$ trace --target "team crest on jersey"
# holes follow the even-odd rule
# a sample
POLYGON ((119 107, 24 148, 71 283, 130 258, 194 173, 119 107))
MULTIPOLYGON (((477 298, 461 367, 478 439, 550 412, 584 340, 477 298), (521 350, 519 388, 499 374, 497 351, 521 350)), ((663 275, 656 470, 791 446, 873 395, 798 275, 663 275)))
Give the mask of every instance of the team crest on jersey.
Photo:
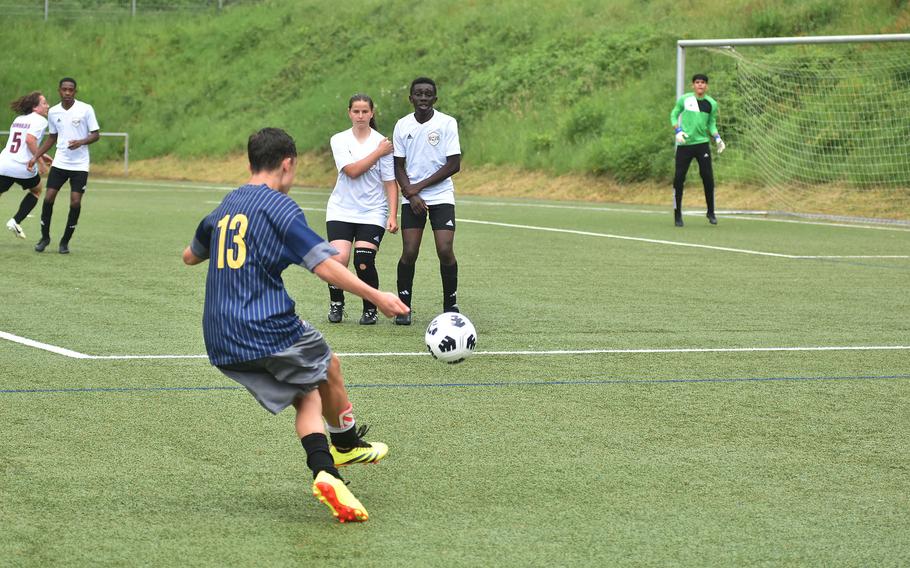
POLYGON ((79 127, 81 123, 82 122, 80 118, 76 118, 72 119, 72 125, 75 127, 79 127))
POLYGON ((437 146, 440 140, 440 135, 438 131, 433 131, 428 134, 427 140, 429 144, 434 147, 437 146))

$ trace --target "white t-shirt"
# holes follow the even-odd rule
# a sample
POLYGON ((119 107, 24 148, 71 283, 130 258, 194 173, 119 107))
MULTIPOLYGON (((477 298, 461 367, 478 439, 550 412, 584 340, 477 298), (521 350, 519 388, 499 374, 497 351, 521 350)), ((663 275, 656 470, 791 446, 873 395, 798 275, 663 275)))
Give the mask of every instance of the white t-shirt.
POLYGON ((53 166, 62 169, 74 171, 89 171, 89 149, 87 145, 80 146, 74 150, 69 150, 68 145, 70 141, 86 138, 92 132, 100 129, 92 105, 75 100, 72 106, 67 111, 60 103, 50 108, 48 115, 48 126, 50 134, 57 134, 57 148, 55 153, 53 166))
POLYGON ((30 179, 38 173, 37 164, 31 171, 26 168, 26 164, 34 156, 26 143, 26 139, 29 134, 36 138, 36 144, 40 145, 43 136, 48 123, 46 119, 35 111, 29 114, 17 116, 9 128, 10 134, 6 145, 0 154, 0 175, 6 176, 18 179, 30 179))
POLYGON ((326 221, 341 221, 359 224, 371 224, 385 227, 388 217, 388 204, 383 182, 395 180, 392 155, 383 156, 359 177, 351 178, 344 173, 343 168, 364 158, 374 151, 385 137, 378 132, 372 129, 366 141, 361 144, 355 137, 352 128, 332 136, 330 143, 335 163, 339 173, 336 183, 327 205, 326 221))
MULTIPOLYGON (((445 165, 447 156, 461 155, 457 123, 454 118, 435 109, 430 120, 422 124, 417 121, 413 113, 401 118, 395 126, 393 140, 395 157, 404 157, 406 161, 406 172, 412 184, 424 180, 445 165)), ((444 203, 454 204, 454 184, 450 177, 437 184, 423 189, 419 195, 429 205, 444 203)))

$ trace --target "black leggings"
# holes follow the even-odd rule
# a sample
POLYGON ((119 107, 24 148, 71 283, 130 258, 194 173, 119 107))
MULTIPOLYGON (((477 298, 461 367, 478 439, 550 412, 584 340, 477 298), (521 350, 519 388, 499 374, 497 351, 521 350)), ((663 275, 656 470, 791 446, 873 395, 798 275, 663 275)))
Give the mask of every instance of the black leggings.
POLYGON ((714 180, 709 143, 705 143, 685 146, 677 146, 676 151, 674 184, 674 210, 681 212, 682 197, 687 173, 693 157, 698 163, 703 184, 708 216, 714 214, 714 180))

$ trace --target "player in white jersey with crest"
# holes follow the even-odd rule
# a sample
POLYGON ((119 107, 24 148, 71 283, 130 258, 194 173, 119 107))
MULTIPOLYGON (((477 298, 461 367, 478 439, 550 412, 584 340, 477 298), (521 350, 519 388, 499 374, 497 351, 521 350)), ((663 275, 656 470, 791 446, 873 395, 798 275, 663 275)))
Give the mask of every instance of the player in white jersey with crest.
POLYGON ((62 102, 50 108, 48 115, 49 136, 41 146, 29 165, 55 145, 56 149, 53 165, 48 176, 46 193, 41 216, 42 239, 35 245, 36 252, 43 252, 50 242, 50 226, 54 203, 58 192, 68 180, 70 184, 70 208, 65 231, 59 245, 59 253, 69 254, 69 242, 75 230, 81 211, 81 201, 87 185, 90 159, 88 146, 100 138, 100 128, 92 106, 76 99, 77 85, 74 79, 67 77, 60 80, 58 91, 62 102))
MULTIPOLYGON (((393 133, 395 175, 404 198, 401 212, 402 254, 398 264, 398 293, 401 300, 410 307, 413 297, 413 283, 415 267, 426 222, 429 216, 439 261, 443 292, 443 312, 459 312, 457 301, 457 261, 453 250, 455 226, 454 186, 451 177, 460 170, 461 154, 457 123, 454 118, 433 108, 437 98, 437 86, 431 78, 419 77, 411 82, 409 98, 415 110, 397 122, 393 133)), ((410 325, 412 320, 411 311, 395 318, 396 325, 410 325)))
POLYGON ((36 91, 12 101, 9 106, 17 114, 9 129, 9 137, 6 145, 0 154, 0 194, 5 193, 15 182, 28 192, 22 199, 17 213, 5 225, 16 237, 24 239, 26 235, 20 225, 37 203, 41 193, 41 180, 40 173, 46 172, 45 164, 50 163, 50 158, 38 162, 39 168, 27 166, 35 154, 47 128, 48 103, 42 93, 36 91))
MULTIPOLYGON (((380 286, 375 258, 385 232, 397 233, 398 229, 397 218, 398 192, 391 155, 393 148, 392 143, 376 130, 373 100, 366 94, 354 94, 349 101, 348 114, 353 127, 332 136, 330 143, 338 174, 336 183, 328 202, 326 214, 327 238, 339 253, 333 257, 347 267, 351 256, 352 241, 354 245, 354 263, 357 276, 364 282, 375 288, 380 286)), ((344 291, 330 283, 330 306, 327 321, 334 323, 342 322, 344 310, 344 291)), ((376 306, 363 298, 363 311, 359 324, 364 325, 376 325, 378 318, 376 306)))

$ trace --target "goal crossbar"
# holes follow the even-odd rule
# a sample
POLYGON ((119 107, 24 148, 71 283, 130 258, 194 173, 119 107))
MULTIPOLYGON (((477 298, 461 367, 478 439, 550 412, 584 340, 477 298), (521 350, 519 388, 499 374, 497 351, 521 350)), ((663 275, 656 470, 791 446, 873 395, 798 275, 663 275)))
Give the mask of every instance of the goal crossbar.
POLYGON ((846 35, 824 36, 788 37, 754 38, 677 40, 677 64, 676 93, 678 99, 685 91, 685 71, 686 55, 685 48, 690 47, 723 47, 769 45, 783 45, 851 43, 905 42, 910 40, 910 34, 877 34, 873 35, 846 35))

